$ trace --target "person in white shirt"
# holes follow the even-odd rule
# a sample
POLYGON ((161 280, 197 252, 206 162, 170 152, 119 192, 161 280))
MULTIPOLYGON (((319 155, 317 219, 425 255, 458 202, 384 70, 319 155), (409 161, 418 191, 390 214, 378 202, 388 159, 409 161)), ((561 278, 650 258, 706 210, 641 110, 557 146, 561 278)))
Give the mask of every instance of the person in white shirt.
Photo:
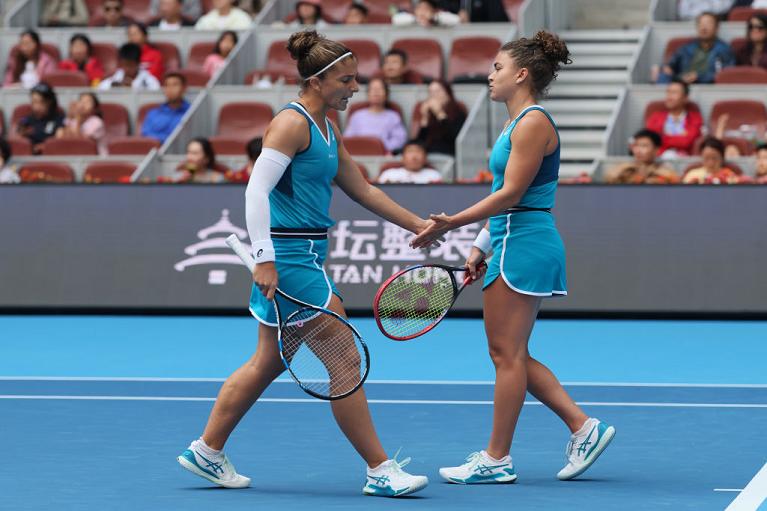
POLYGON ((426 166, 426 149, 419 141, 409 141, 404 147, 402 155, 403 166, 395 168, 388 169, 381 173, 378 178, 378 183, 405 183, 424 184, 437 182, 441 182, 442 176, 440 172, 432 168, 426 166))
POLYGON ((0 137, 0 184, 15 184, 20 182, 20 178, 14 168, 7 166, 8 161, 12 154, 10 146, 6 140, 0 137))
POLYGON ((127 43, 120 47, 118 54, 118 68, 112 76, 100 82, 98 90, 108 90, 114 87, 129 87, 136 91, 141 90, 160 90, 161 86, 159 80, 146 70, 141 69, 140 64, 141 48, 137 45, 133 43, 127 43))
POLYGON ((213 0, 213 9, 199 19, 195 26, 196 29, 203 30, 244 30, 250 28, 253 20, 247 12, 237 7, 238 0, 213 0))
POLYGON ((392 24, 396 26, 406 26, 417 25, 423 27, 428 27, 437 26, 448 27, 458 25, 461 21, 458 15, 448 11, 440 10, 435 0, 419 0, 416 5, 412 14, 404 11, 396 13, 392 17, 392 24))

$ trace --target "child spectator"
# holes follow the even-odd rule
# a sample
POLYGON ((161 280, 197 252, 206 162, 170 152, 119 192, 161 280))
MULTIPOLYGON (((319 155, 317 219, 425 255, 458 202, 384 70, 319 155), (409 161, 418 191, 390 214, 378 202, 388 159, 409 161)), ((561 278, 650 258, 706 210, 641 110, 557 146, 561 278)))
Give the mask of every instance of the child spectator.
POLYGON ((163 91, 166 98, 166 102, 148 112, 142 124, 141 135, 159 140, 161 144, 166 141, 191 106, 184 98, 187 84, 185 77, 181 73, 170 72, 163 78, 163 91))
POLYGON ((118 68, 112 76, 106 79, 99 84, 99 90, 108 90, 114 87, 129 87, 135 90, 160 90, 160 82, 151 74, 148 71, 141 69, 140 64, 141 48, 137 45, 132 43, 127 43, 120 47, 118 54, 118 68))
POLYGON ((38 34, 33 30, 25 30, 20 36, 18 46, 9 58, 5 76, 3 86, 13 86, 31 89, 40 82, 42 76, 49 72, 55 71, 56 65, 55 59, 42 50, 41 42, 38 34))
POLYGON ((439 171, 426 166, 426 149, 419 141, 411 140, 405 146, 403 150, 402 157, 403 166, 395 168, 388 169, 381 173, 378 178, 378 183, 409 183, 422 184, 439 182, 443 179, 439 171))
POLYGON ((0 138, 0 184, 15 184, 20 182, 20 178, 15 169, 8 165, 9 162, 12 155, 11 147, 5 139, 0 138))
POLYGON ((456 139, 466 118, 466 114, 464 110, 455 99, 450 85, 442 80, 433 80, 428 87, 428 98, 419 105, 420 122, 415 125, 414 138, 422 142, 429 154, 433 152, 454 155, 456 139))
POLYGON ((63 127, 59 128, 56 133, 56 138, 75 137, 87 138, 93 140, 97 145, 99 155, 103 156, 107 156, 106 139, 106 131, 101 112, 99 99, 94 93, 84 93, 79 96, 79 99, 70 105, 69 112, 63 127))
POLYGON ((664 109, 651 113, 646 122, 646 128, 661 134, 662 138, 660 153, 667 157, 685 156, 692 154, 694 143, 701 134, 703 123, 703 118, 699 111, 691 109, 689 103, 689 85, 682 80, 674 80, 667 86, 664 102, 664 109))
POLYGON ((250 28, 252 24, 252 19, 248 13, 237 7, 237 0, 213 0, 213 9, 199 19, 194 28, 201 30, 245 30, 250 28))
POLYGON ((52 87, 43 81, 30 89, 30 101, 31 113, 20 120, 16 130, 18 134, 29 139, 34 154, 40 153, 42 143, 48 138, 54 136, 56 132, 64 123, 64 116, 59 110, 57 97, 52 87))
POLYGON ((351 114, 344 132, 344 136, 371 136, 379 138, 390 153, 400 150, 407 139, 407 132, 400 115, 396 110, 392 109, 389 103, 389 87, 381 78, 372 78, 368 85, 367 99, 370 105, 366 108, 360 109, 351 114))
POLYGON ((128 41, 141 47, 140 64, 142 69, 146 70, 159 80, 164 75, 164 66, 162 53, 148 42, 148 31, 144 24, 137 22, 133 22, 128 25, 127 31, 128 41))
MULTIPOLYGON (((190 19, 184 16, 184 0, 159 0, 158 5, 158 9, 153 11, 159 13, 159 16, 150 23, 150 26, 159 28, 161 30, 178 30, 184 27, 189 27, 194 26, 194 22, 190 19)), ((191 4, 194 2, 187 2, 186 3, 191 4)))
POLYGON ((84 0, 43 0, 41 18, 41 24, 44 26, 58 27, 75 26, 83 26, 87 25, 89 17, 88 9, 84 0))
POLYGON ((97 86, 104 76, 104 71, 101 64, 96 58, 92 56, 92 45, 90 40, 85 34, 77 33, 70 38, 69 51, 69 58, 60 62, 58 67, 62 70, 83 72, 87 75, 92 87, 97 86))
POLYGON ((236 32, 227 29, 219 36, 212 54, 208 55, 205 60, 203 66, 203 70, 210 78, 219 71, 225 64, 227 58, 238 42, 238 37, 236 32))
POLYGON ((646 129, 641 129, 633 137, 630 148, 634 161, 620 164, 608 170, 605 175, 605 182, 612 184, 638 184, 642 183, 655 184, 665 184, 678 183, 680 179, 677 173, 672 169, 658 162, 657 158, 661 144, 661 137, 657 132, 646 129))
POLYGON ((748 21, 747 26, 746 44, 735 53, 736 64, 742 66, 752 66, 767 69, 767 48, 764 47, 767 40, 767 15, 759 13, 751 16, 748 21))

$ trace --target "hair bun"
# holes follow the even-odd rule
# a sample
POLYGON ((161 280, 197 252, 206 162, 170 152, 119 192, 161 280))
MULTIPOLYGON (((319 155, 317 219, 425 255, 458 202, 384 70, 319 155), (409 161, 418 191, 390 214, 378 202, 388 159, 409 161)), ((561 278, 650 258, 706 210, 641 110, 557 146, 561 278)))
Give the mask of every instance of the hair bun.
POLYGON ((554 69, 558 69, 560 64, 571 64, 570 53, 565 42, 556 35, 544 30, 540 30, 534 37, 535 42, 540 46, 546 58, 551 64, 554 69))
POLYGON ((292 34, 289 39, 287 45, 287 49, 293 59, 297 61, 301 61, 307 57, 315 45, 323 39, 325 39, 314 30, 306 30, 292 34))

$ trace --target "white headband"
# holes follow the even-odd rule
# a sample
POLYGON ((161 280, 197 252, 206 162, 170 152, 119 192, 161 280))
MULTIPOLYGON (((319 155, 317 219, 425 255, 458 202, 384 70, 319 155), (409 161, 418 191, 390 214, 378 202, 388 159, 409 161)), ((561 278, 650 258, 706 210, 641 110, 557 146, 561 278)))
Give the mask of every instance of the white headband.
POLYGON ((340 61, 349 56, 354 54, 351 52, 347 52, 339 57, 323 68, 312 75, 304 79, 304 81, 308 81, 311 78, 319 75, 323 73, 340 61))

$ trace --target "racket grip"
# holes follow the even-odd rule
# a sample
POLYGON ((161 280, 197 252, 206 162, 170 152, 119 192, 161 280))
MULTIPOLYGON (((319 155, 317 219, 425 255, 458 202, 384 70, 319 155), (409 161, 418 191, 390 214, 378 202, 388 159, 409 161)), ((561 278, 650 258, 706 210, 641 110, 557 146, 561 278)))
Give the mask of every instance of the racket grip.
POLYGON ((235 253, 252 273, 254 271, 256 263, 254 259, 236 235, 233 234, 226 238, 225 242, 235 253))
MULTIPOLYGON (((471 277, 467 271, 463 284, 464 287, 469 284, 473 283, 473 281, 471 277)), ((487 264, 483 259, 477 266, 477 270, 482 270, 487 268, 487 264)))

